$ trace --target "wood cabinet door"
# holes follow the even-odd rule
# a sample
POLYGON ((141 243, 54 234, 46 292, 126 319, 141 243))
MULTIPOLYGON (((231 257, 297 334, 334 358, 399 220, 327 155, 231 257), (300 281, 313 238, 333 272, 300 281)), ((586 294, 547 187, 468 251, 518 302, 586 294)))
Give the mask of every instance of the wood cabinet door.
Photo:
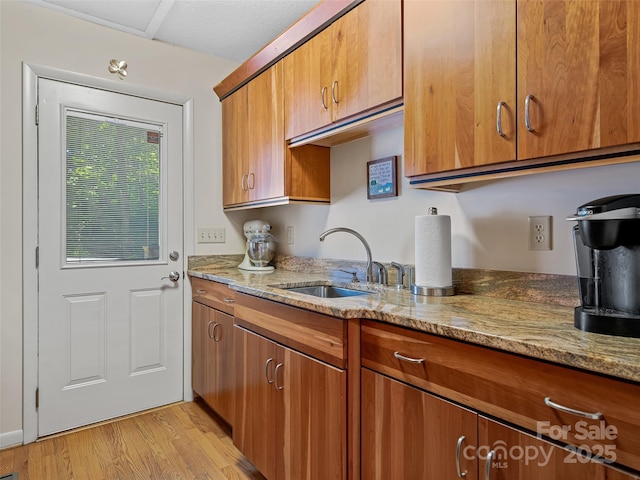
POLYGON ((209 308, 197 302, 192 302, 192 390, 204 398, 206 389, 205 382, 206 355, 207 339, 207 326, 209 322, 209 308))
POLYGON ((284 80, 285 136, 287 140, 312 131, 331 123, 332 117, 331 84, 332 80, 331 51, 331 28, 329 27, 306 42, 284 58, 284 80))
MULTIPOLYGON (((283 460, 277 479, 282 480, 306 479, 310 480, 347 479, 347 435, 346 372, 287 348, 282 348, 282 366, 276 378, 280 404, 278 445, 282 445, 283 460)), ((359 452, 350 452, 353 456, 359 452)))
POLYGON ((494 0, 478 2, 470 1, 438 1, 404 0, 404 91, 405 113, 405 176, 413 176, 512 160, 516 159, 515 48, 515 5, 514 1, 494 0), (500 116, 502 136, 498 130, 498 112, 500 116))
POLYGON ((251 81, 248 86, 249 123, 243 127, 247 132, 247 139, 249 147, 248 158, 249 165, 247 171, 248 175, 249 201, 257 201, 285 195, 285 158, 283 86, 283 67, 282 61, 277 63, 251 81))
POLYGON ((234 387, 235 389, 233 362, 234 347, 233 340, 234 329, 232 316, 214 309, 210 309, 210 319, 213 323, 207 330, 211 337, 208 337, 206 378, 205 382, 207 385, 205 399, 210 406, 226 421, 231 425, 233 424, 234 403, 234 387))
POLYGON ((246 330, 236 326, 234 336, 236 364, 236 409, 233 432, 233 443, 258 470, 268 479, 277 479, 277 467, 278 449, 276 445, 277 407, 277 392, 273 384, 278 351, 277 344, 246 330))
POLYGON ((402 23, 401 4, 399 0, 367 0, 337 20, 331 27, 332 63, 333 75, 329 86, 331 103, 333 108, 332 122, 360 113, 402 97, 402 23))
POLYGON ((223 207, 244 203, 249 199, 248 181, 247 176, 249 168, 249 158, 248 141, 250 133, 248 128, 248 98, 247 93, 248 87, 244 86, 226 98, 222 102, 222 151, 223 207))
POLYGON ((640 2, 620 0, 595 1, 587 0, 517 0, 518 28, 518 107, 523 112, 518 119, 518 158, 523 159, 580 151, 640 141, 640 90, 640 2), (531 131, 526 128, 524 105, 530 95, 528 111, 531 131))
MULTIPOLYGON (((529 434, 480 416, 478 425, 479 441, 476 449, 468 451, 469 456, 477 456, 482 478, 489 478, 493 480, 542 480, 551 479, 574 480, 630 480, 638 477, 619 471, 614 468, 578 455, 574 450, 566 450, 529 434), (490 468, 486 468, 489 457, 491 461, 490 468)), ((615 449, 610 451, 615 455, 615 449)), ((605 439, 602 445, 606 445, 605 439)))
POLYGON ((460 458, 459 465, 460 473, 466 473, 465 478, 477 478, 477 462, 474 458, 466 459, 463 454, 465 448, 477 445, 477 415, 473 412, 438 398, 432 395, 364 368, 361 375, 362 401, 361 413, 362 479, 411 479, 422 480, 459 478, 456 457, 460 458))

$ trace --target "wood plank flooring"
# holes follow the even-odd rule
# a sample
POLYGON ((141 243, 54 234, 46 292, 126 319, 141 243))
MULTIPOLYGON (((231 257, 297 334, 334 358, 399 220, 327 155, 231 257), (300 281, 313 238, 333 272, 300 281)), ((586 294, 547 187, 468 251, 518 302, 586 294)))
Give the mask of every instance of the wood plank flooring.
POLYGON ((19 480, 204 480, 208 479, 265 480, 233 445, 228 428, 218 421, 216 416, 201 401, 197 401, 177 404, 91 427, 47 438, 37 442, 0 451, 0 475, 17 471, 19 480))

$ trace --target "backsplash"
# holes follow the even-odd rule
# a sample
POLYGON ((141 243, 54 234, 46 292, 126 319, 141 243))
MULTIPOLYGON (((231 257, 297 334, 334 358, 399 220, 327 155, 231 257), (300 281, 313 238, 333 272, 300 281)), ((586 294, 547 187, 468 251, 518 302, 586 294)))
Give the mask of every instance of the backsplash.
MULTIPOLYGON (((458 293, 470 294, 521 301, 572 307, 579 305, 577 278, 571 275, 564 275, 518 272, 483 269, 469 269, 453 268, 453 281, 458 293)), ((336 281, 349 282, 352 277, 351 272, 356 272, 360 281, 364 281, 367 262, 346 260, 293 256, 277 254, 273 263, 276 268, 289 271, 314 273, 331 275, 336 281)), ((189 256, 188 261, 188 270, 196 270, 214 265, 226 268, 236 266, 243 260, 243 255, 209 255, 205 256, 189 256)), ((385 264, 389 271, 388 284, 395 284, 397 270, 385 264)), ((404 285, 408 286, 406 277, 404 285)), ((413 265, 403 265, 407 268, 413 265)))

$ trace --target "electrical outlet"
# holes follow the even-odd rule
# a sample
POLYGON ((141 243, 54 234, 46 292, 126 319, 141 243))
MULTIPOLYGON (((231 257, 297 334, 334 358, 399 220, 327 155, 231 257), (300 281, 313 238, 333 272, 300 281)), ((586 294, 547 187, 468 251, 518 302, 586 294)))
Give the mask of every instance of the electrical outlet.
POLYGON ((294 227, 292 226, 288 226, 286 227, 287 239, 287 244, 289 245, 293 245, 294 243, 294 227))
POLYGON ((226 241, 225 228, 219 228, 207 227, 205 228, 198 228, 197 233, 197 243, 225 243, 226 241))
POLYGON ((529 216, 529 250, 552 250, 552 216, 529 216))

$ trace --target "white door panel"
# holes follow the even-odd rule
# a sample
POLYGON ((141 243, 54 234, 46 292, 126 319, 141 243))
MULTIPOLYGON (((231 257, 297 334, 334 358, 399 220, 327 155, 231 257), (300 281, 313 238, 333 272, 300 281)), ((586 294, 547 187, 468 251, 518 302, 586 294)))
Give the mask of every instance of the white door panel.
POLYGON ((183 295, 182 260, 170 261, 168 252, 175 251, 182 255, 182 110, 180 106, 51 80, 39 79, 39 299, 39 385, 38 436, 44 435, 181 400, 183 393, 183 295), (69 138, 82 133, 85 126, 97 125, 90 142, 82 138, 69 138), (150 182, 141 177, 150 175, 149 161, 158 166, 150 182), (175 283, 166 278, 171 271, 178 271, 182 277, 175 283), (98 148, 106 152, 104 158, 91 160, 98 148), (77 186, 78 178, 95 188, 77 186), (102 144, 102 125, 106 133, 102 144))

